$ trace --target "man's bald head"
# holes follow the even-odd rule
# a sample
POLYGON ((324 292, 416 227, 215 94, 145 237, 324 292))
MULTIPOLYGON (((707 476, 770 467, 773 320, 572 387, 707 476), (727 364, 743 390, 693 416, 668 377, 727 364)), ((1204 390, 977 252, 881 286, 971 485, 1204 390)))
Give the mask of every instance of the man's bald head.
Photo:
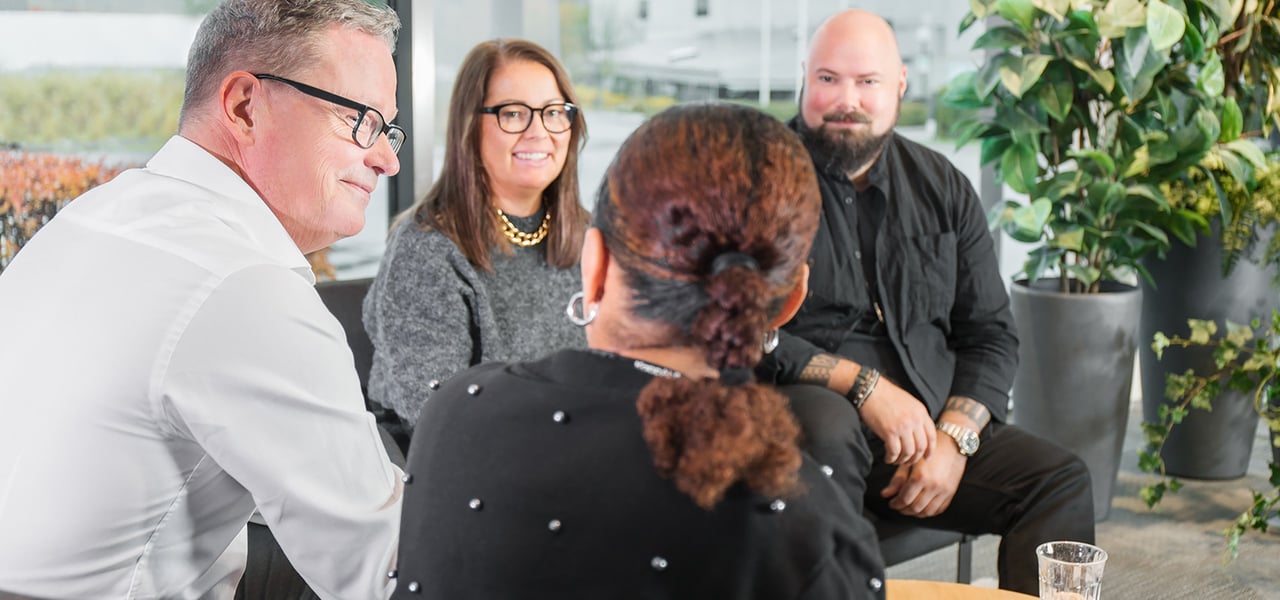
POLYGON ((865 10, 851 9, 834 14, 820 24, 810 42, 807 65, 812 63, 816 51, 826 52, 832 44, 846 46, 848 50, 864 52, 876 55, 898 66, 902 65, 895 32, 887 21, 878 15, 865 10))
POLYGON ((824 155, 830 165, 856 178, 866 171, 882 151, 896 125, 900 103, 906 89, 906 70, 902 63, 893 30, 883 18, 863 10, 846 10, 825 20, 815 32, 805 66, 805 84, 800 103, 800 132, 811 148, 824 155))

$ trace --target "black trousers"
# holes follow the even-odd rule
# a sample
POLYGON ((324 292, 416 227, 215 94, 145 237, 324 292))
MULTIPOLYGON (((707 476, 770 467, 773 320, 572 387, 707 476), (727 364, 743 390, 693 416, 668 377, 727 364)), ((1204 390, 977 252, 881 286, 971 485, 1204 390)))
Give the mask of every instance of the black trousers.
POLYGON ((864 492, 864 508, 881 519, 973 534, 993 534, 1001 536, 997 569, 1001 588, 1038 596, 1038 567, 1034 549, 1041 543, 1058 539, 1094 543, 1094 517, 1090 475, 1084 462, 1064 448, 1011 425, 993 422, 982 432, 980 450, 968 460, 963 477, 948 509, 938 516, 923 519, 905 515, 890 508, 880 493, 889 483, 897 467, 883 463, 884 444, 864 427, 847 403, 792 402, 792 408, 805 433, 805 449, 825 464, 842 464, 858 472, 836 472, 836 481, 851 490, 864 492), (872 461, 848 460, 849 449, 869 448, 872 461), (860 426, 848 427, 851 418, 860 426))

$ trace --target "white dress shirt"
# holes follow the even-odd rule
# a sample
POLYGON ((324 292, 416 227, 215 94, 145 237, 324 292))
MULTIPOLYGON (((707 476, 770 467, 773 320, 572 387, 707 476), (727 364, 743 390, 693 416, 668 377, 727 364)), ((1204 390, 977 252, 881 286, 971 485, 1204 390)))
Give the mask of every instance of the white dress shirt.
POLYGON ((0 277, 0 591, 49 598, 231 598, 245 566, 244 527, 256 506, 295 567, 322 598, 386 598, 394 588, 386 573, 394 561, 400 511, 401 475, 386 456, 372 417, 365 409, 343 329, 318 298, 308 263, 263 200, 232 170, 191 141, 174 136, 143 169, 130 170, 71 203, 33 238, 0 277))

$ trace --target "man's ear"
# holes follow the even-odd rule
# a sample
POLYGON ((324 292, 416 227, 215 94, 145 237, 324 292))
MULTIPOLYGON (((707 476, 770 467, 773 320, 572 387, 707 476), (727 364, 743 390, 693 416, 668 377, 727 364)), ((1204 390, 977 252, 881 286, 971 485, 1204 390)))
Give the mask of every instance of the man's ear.
POLYGON ((605 283, 607 278, 610 259, 608 248, 604 243, 603 237, 599 229, 592 227, 587 230, 585 234, 582 248, 580 264, 584 297, 584 304, 594 304, 599 302, 604 294, 605 283))
POLYGON ((237 71, 230 74, 221 82, 218 96, 219 102, 218 117, 225 125, 228 132, 247 145, 253 141, 258 114, 262 102, 264 89, 260 81, 250 73, 243 71, 237 71))
POLYGON ((796 284, 787 295, 779 313, 770 323, 770 329, 776 329, 787 323, 798 311, 807 297, 808 293, 807 283, 809 274, 809 268, 807 264, 802 264, 798 274, 796 284))
POLYGON ((901 101, 905 96, 908 84, 907 71, 907 66, 903 64, 900 70, 899 93, 899 100, 901 101))

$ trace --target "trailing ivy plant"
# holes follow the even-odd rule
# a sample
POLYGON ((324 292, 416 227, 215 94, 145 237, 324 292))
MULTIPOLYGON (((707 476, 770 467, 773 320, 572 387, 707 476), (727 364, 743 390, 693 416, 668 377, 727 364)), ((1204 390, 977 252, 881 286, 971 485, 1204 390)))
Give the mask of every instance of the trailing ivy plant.
POLYGON ((946 101, 957 107, 987 109, 960 129, 958 145, 980 140, 982 164, 994 164, 1004 184, 1027 197, 1025 202, 1010 200, 996 206, 990 220, 1018 241, 1040 244, 1029 255, 1022 271, 1030 282, 1047 275, 1058 276, 1061 292, 1099 292, 1104 280, 1126 280, 1135 273, 1151 280, 1140 260, 1146 253, 1166 251, 1171 233, 1193 245, 1196 229, 1208 226, 1204 218, 1190 209, 1172 207, 1159 184, 1181 178, 1214 150, 1235 160, 1261 160, 1261 151, 1240 136, 1225 88, 1222 59, 1214 49, 1233 20, 1231 2, 1211 0, 970 0, 971 10, 959 27, 961 32, 986 17, 1002 17, 1003 23, 990 28, 974 42, 974 49, 992 53, 984 65, 951 81, 946 101))
MULTIPOLYGON (((1139 449, 1139 466, 1143 471, 1158 475, 1157 480, 1143 487, 1139 494, 1149 508, 1156 506, 1167 493, 1177 492, 1182 486, 1178 479, 1167 475, 1160 451, 1171 430, 1193 410, 1212 410, 1213 401, 1228 389, 1251 394, 1254 407, 1273 433, 1272 442, 1280 444, 1280 366, 1280 311, 1273 311, 1270 322, 1264 329, 1257 318, 1248 326, 1226 322, 1226 333, 1220 334, 1214 321, 1190 319, 1188 337, 1169 337, 1162 333, 1155 334, 1152 347, 1158 359, 1169 346, 1211 348, 1214 356, 1214 369, 1202 374, 1190 369, 1180 374, 1174 373, 1167 375, 1165 396, 1174 402, 1159 406, 1159 423, 1142 423, 1146 447, 1139 449)), ((1251 503, 1224 532, 1231 558, 1237 557, 1239 538, 1250 529, 1267 532, 1269 520, 1280 514, 1280 463, 1271 461, 1269 479, 1272 489, 1265 492, 1253 491, 1251 503)))

